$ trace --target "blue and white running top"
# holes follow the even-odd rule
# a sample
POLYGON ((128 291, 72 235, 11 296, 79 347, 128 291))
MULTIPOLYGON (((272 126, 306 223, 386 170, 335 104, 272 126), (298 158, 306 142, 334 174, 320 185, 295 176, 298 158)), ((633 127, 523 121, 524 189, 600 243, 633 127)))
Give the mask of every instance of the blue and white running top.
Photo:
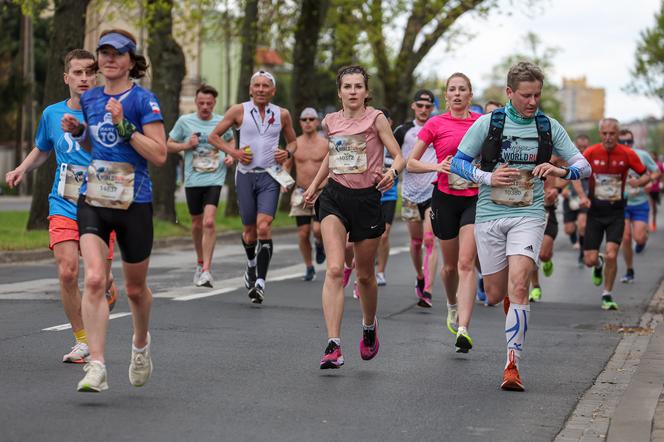
MULTIPOLYGON (((134 184, 133 201, 139 203, 152 202, 152 186, 148 170, 147 160, 140 155, 129 143, 121 140, 112 121, 110 113, 104 109, 111 96, 122 103, 124 117, 136 126, 137 130, 143 134, 143 125, 163 120, 158 101, 155 95, 148 90, 138 85, 133 85, 129 90, 117 95, 105 95, 103 87, 96 87, 84 93, 81 98, 81 105, 88 127, 88 135, 92 148, 92 161, 98 160, 132 164, 134 171, 134 184)), ((86 181, 81 188, 81 194, 86 194, 87 186, 87 176, 86 181)))
POLYGON ((84 120, 82 111, 70 108, 67 104, 68 99, 46 107, 43 112, 39 123, 35 139, 35 145, 41 152, 48 152, 55 151, 57 165, 54 183, 48 198, 49 202, 49 216, 60 215, 76 221, 76 201, 78 194, 78 187, 83 181, 85 169, 91 161, 91 155, 72 139, 71 134, 63 132, 61 128, 61 120, 64 114, 70 114, 80 120, 84 120), (76 195, 72 192, 72 197, 66 198, 58 193, 58 189, 61 178, 61 169, 65 174, 69 171, 69 182, 76 183, 72 188, 76 195))

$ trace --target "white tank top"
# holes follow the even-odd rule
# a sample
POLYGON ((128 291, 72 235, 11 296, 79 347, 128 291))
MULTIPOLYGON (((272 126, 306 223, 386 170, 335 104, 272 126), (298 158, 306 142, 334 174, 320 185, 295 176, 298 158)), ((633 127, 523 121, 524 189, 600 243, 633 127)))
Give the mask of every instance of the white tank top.
POLYGON ((253 155, 252 161, 247 165, 238 163, 238 171, 244 173, 256 168, 267 168, 277 164, 274 158, 274 154, 278 147, 280 133, 282 128, 281 121, 280 108, 271 103, 266 106, 265 118, 261 119, 260 113, 258 109, 254 104, 252 100, 243 103, 243 121, 239 131, 239 148, 250 147, 253 155))

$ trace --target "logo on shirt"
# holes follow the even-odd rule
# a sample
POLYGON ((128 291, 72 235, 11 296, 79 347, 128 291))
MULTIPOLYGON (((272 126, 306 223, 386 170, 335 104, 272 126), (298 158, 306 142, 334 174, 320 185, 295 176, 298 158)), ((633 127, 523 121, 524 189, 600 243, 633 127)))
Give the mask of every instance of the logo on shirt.
POLYGON ((156 114, 160 114, 160 108, 157 102, 153 101, 150 101, 149 103, 150 107, 151 105, 152 113, 156 114))
POLYGON ((119 139, 116 127, 115 126, 112 121, 112 117, 110 113, 106 113, 102 121, 95 125, 90 126, 92 136, 103 146, 111 148, 118 144, 119 139))
POLYGON ((67 145, 67 149, 65 153, 71 153, 73 150, 80 151, 80 147, 79 143, 72 139, 71 134, 67 132, 65 132, 63 138, 65 142, 67 145))

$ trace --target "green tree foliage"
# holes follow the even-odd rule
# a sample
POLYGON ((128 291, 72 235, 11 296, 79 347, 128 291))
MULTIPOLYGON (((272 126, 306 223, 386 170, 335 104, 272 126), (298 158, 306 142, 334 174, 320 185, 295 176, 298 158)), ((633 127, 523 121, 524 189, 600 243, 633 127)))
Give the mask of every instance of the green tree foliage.
POLYGON ((664 0, 662 0, 659 13, 655 14, 655 22, 652 28, 643 30, 640 35, 635 54, 635 61, 631 73, 633 79, 633 83, 627 86, 626 90, 633 93, 644 93, 659 100, 661 104, 664 104, 664 0))
POLYGON ((508 100, 505 91, 507 74, 511 66, 521 61, 527 60, 539 66, 545 74, 545 79, 540 107, 545 112, 554 118, 562 122, 561 102, 555 97, 559 88, 551 79, 554 66, 553 61, 560 48, 552 47, 542 47, 542 42, 536 34, 529 32, 524 37, 526 44, 524 45, 528 50, 524 53, 516 53, 506 57, 493 67, 488 77, 490 84, 483 92, 482 97, 482 105, 488 101, 492 100, 504 103, 508 100))

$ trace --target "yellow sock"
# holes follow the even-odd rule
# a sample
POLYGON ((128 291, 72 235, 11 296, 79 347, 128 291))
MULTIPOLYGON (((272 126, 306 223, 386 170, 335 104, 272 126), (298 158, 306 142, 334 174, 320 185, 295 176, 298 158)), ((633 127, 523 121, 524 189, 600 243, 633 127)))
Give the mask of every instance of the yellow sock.
POLYGON ((81 343, 88 344, 86 333, 84 329, 80 329, 82 330, 76 331, 74 332, 75 340, 76 338, 77 343, 81 343))

